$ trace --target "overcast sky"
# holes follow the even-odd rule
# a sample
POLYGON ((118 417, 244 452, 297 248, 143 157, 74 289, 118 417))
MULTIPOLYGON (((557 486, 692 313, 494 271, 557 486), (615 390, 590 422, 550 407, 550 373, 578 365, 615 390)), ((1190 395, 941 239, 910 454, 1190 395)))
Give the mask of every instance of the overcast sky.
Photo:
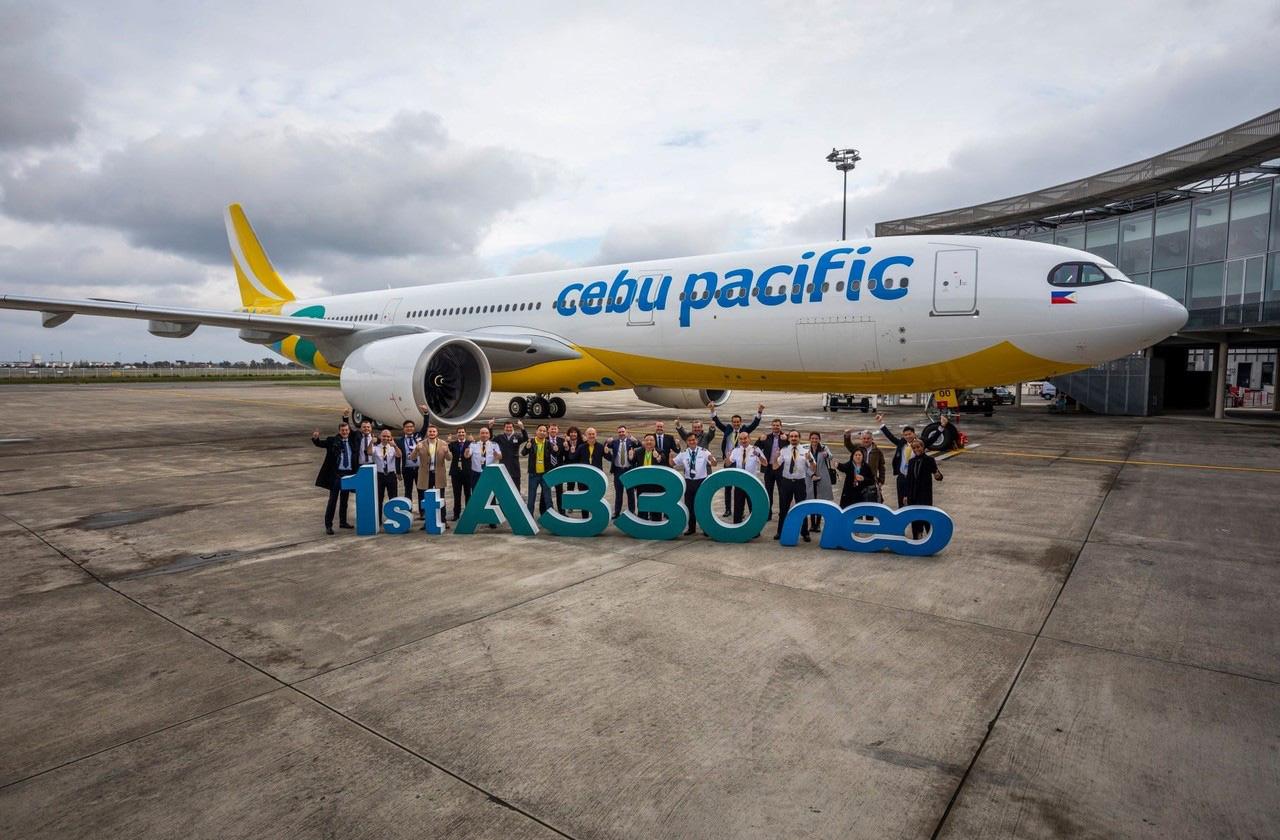
MULTIPOLYGON (((859 236, 877 221, 1004 197, 1132 162, 1280 106, 1280 3, 1258 2, 885 3, 405 3, 11 2, 0 0, 0 292, 238 307, 222 219, 225 204, 241 202, 286 282, 300 296, 591 264, 838 239, 840 180, 823 156, 834 146, 856 146, 865 158, 850 179, 850 233, 859 236)), ((183 342, 148 336, 144 323, 80 317, 55 330, 43 330, 36 313, 0 313, 0 357, 132 358, 247 359, 264 355, 230 331, 204 328, 183 342)))

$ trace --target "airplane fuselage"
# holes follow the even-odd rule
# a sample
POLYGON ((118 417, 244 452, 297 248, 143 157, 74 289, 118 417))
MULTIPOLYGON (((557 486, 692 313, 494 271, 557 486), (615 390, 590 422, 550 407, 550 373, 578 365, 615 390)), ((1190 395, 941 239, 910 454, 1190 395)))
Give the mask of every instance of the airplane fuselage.
MULTIPOLYGON (((904 392, 943 387, 972 387, 1052 376, 1121 356, 1157 342, 1185 322, 1185 309, 1162 293, 1128 282, 1113 266, 1093 254, 1052 245, 989 237, 905 236, 681 258, 419 286, 293 301, 282 305, 279 313, 377 325, 406 325, 461 334, 539 335, 564 343, 580 356, 492 371, 495 390, 544 393, 642 387, 817 391, 904 392), (1049 284, 1055 266, 1076 262, 1099 266, 1114 281, 1066 288, 1049 284)), ((309 340, 292 337, 271 346, 285 356, 335 374, 341 362, 328 360, 309 340)))

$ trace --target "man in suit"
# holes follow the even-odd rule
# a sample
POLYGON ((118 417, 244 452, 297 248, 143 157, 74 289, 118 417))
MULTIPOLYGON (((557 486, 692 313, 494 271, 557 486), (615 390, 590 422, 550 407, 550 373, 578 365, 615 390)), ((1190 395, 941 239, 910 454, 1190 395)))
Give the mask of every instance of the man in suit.
POLYGON ((491 419, 487 427, 494 442, 502 453, 502 462, 506 464, 517 489, 521 490, 521 479, 520 456, 522 444, 529 439, 522 420, 515 423, 509 420, 505 422, 502 433, 495 435, 493 429, 496 419, 491 419))
POLYGON ((400 453, 400 458, 399 462, 401 467, 404 496, 412 500, 417 498, 414 491, 419 472, 419 462, 416 452, 418 444, 422 438, 416 431, 416 423, 412 421, 405 421, 402 425, 402 435, 395 440, 400 453))
MULTIPOLYGON (((774 539, 780 539, 780 533, 791 505, 807 498, 808 488, 817 465, 807 447, 800 446, 800 436, 798 431, 792 429, 788 434, 787 444, 774 456, 773 465, 777 473, 777 484, 779 492, 779 504, 777 526, 774 539)), ((811 542, 807 518, 802 519, 801 536, 805 542, 811 542)))
MULTIPOLYGON (((716 434, 716 427, 705 428, 702 421, 694 421, 691 431, 697 436, 698 444, 701 448, 708 449, 716 434)), ((690 432, 685 430, 680 419, 675 420, 679 441, 686 441, 690 432)))
MULTIPOLYGON (((645 434, 642 443, 642 448, 632 451, 632 467, 666 465, 666 462, 656 447, 656 434, 645 434)), ((661 514, 643 512, 638 514, 639 519, 657 521, 661 519, 661 514)), ((653 485, 642 485, 635 488, 637 493, 652 492, 660 489, 653 485)), ((662 421, 658 421, 660 425, 662 421)))
POLYGON ((666 433, 664 421, 658 420, 655 424, 654 436, 655 440, 654 448, 661 460, 662 465, 669 466, 672 458, 681 448, 674 436, 666 433))
POLYGON ((360 424, 359 432, 356 439, 358 466, 373 463, 373 449, 379 439, 379 435, 375 433, 372 421, 365 419, 360 424))
POLYGON ((352 527, 348 522, 348 515, 350 491, 341 488, 341 478, 356 473, 357 458, 356 441, 352 435, 349 423, 345 421, 339 425, 337 434, 322 440, 318 429, 313 431, 312 440, 314 445, 326 450, 325 458, 315 481, 316 486, 326 489, 329 495, 325 513, 326 534, 334 535, 333 524, 335 511, 339 512, 339 527, 348 529, 352 527))
MULTIPOLYGON (((713 424, 723 435, 721 446, 721 461, 726 460, 731 448, 738 444, 739 434, 744 431, 750 434, 757 428, 761 421, 765 405, 759 404, 751 424, 743 425, 743 417, 739 414, 732 415, 730 422, 727 426, 719 419, 715 402, 709 402, 710 418, 713 424)), ((727 517, 731 510, 732 488, 726 487, 724 493, 724 512, 727 517)))
MULTIPOLYGON (((609 438, 605 445, 605 455, 609 458, 614 490, 613 519, 620 517, 624 496, 622 485, 622 477, 631 467, 632 453, 641 448, 641 443, 634 437, 628 434, 626 425, 618 425, 616 437, 609 438)), ((635 489, 625 490, 625 499, 628 511, 635 512, 635 489)))
MULTIPOLYGON (((922 440, 915 439, 909 444, 913 455, 908 463, 903 485, 903 495, 900 500, 902 506, 915 505, 933 506, 933 481, 942 481, 943 477, 934 458, 927 454, 922 440)), ((924 522, 912 522, 912 539, 921 539, 930 527, 924 522)))
POLYGON ((876 419, 880 426, 880 431, 895 448, 891 464, 896 481, 896 491, 895 498, 900 500, 907 495, 905 484, 910 461, 914 456, 912 442, 916 439, 914 427, 910 426, 903 426, 901 439, 894 435, 883 421, 883 415, 877 414, 876 419))
POLYGON ((539 513, 545 513, 548 508, 548 488, 544 476, 558 465, 557 451, 548 437, 548 428, 544 423, 536 427, 534 437, 526 441, 521 451, 527 457, 528 487, 527 505, 531 515, 534 511, 535 498, 539 504, 539 513))
MULTIPOLYGON (((418 479, 420 516, 425 516, 426 511, 423 509, 421 493, 429 489, 440 490, 440 499, 445 499, 444 493, 447 480, 447 464, 453 459, 447 442, 439 439, 438 428, 434 425, 428 425, 426 437, 419 442, 415 450, 415 457, 419 463, 418 479)), ((442 515, 441 520, 448 519, 442 515)))
MULTIPOLYGON (((548 425, 548 432, 547 439, 556 454, 558 463, 568 463, 564 458, 564 454, 566 449, 566 438, 560 434, 559 428, 557 424, 553 423, 548 425)), ((558 511, 561 507, 563 491, 563 485, 558 485, 554 488, 555 506, 558 511)))
POLYGON ((787 436, 783 434, 781 419, 773 419, 771 423, 771 430, 756 441, 756 445, 764 454, 767 460, 763 473, 763 480, 769 499, 769 518, 772 518, 774 498, 774 491, 777 484, 778 471, 773 465, 781 449, 787 446, 788 442, 787 436))
POLYGON ((878 496, 883 502, 883 485, 885 480, 886 470, 885 458, 882 451, 874 443, 872 432, 868 430, 864 430, 860 433, 858 442, 853 441, 852 429, 846 429, 844 433, 844 445, 851 454, 858 449, 864 453, 864 462, 871 471, 874 477, 878 496))
POLYGON ((466 428, 459 427, 456 431, 454 440, 449 443, 448 448, 450 464, 449 473, 449 480, 453 488, 453 501, 452 522, 458 520, 464 500, 468 502, 471 496, 470 471, 470 466, 466 459, 466 451, 469 441, 466 428))

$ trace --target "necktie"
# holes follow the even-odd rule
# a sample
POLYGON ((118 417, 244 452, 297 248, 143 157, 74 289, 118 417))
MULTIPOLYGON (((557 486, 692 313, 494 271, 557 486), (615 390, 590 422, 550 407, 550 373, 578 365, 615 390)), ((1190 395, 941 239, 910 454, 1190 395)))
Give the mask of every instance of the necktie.
POLYGON ((790 462, 790 469, 791 477, 794 477, 795 469, 795 461, 797 452, 797 448, 794 446, 791 447, 790 462))
POLYGON ((658 434, 657 441, 657 449, 661 450, 662 446, 663 436, 658 434))
POLYGON ((482 465, 487 462, 487 443, 482 443, 481 456, 482 465))
POLYGON ((695 471, 698 451, 697 447, 690 449, 688 465, 688 478, 692 480, 695 476, 695 471))
POLYGON ((648 466, 652 464, 652 452, 646 451, 644 458, 644 465, 648 466))

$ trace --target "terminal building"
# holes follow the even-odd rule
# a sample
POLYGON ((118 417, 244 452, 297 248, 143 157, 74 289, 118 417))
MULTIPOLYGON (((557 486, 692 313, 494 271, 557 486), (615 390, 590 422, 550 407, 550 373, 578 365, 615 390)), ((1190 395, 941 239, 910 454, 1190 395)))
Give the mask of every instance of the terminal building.
POLYGON ((1232 407, 1277 408, 1276 354, 1280 343, 1280 127, 1279 108, 1234 127, 1145 160, 1041 190, 968 207, 876 224, 876 236, 919 234, 972 234, 1021 238, 1087 250, 1115 264, 1133 280, 1167 293, 1187 306, 1191 317, 1181 332, 1140 353, 1054 380, 1060 389, 1084 406, 1098 413, 1146 415, 1168 410, 1211 410, 1220 418, 1232 407))

